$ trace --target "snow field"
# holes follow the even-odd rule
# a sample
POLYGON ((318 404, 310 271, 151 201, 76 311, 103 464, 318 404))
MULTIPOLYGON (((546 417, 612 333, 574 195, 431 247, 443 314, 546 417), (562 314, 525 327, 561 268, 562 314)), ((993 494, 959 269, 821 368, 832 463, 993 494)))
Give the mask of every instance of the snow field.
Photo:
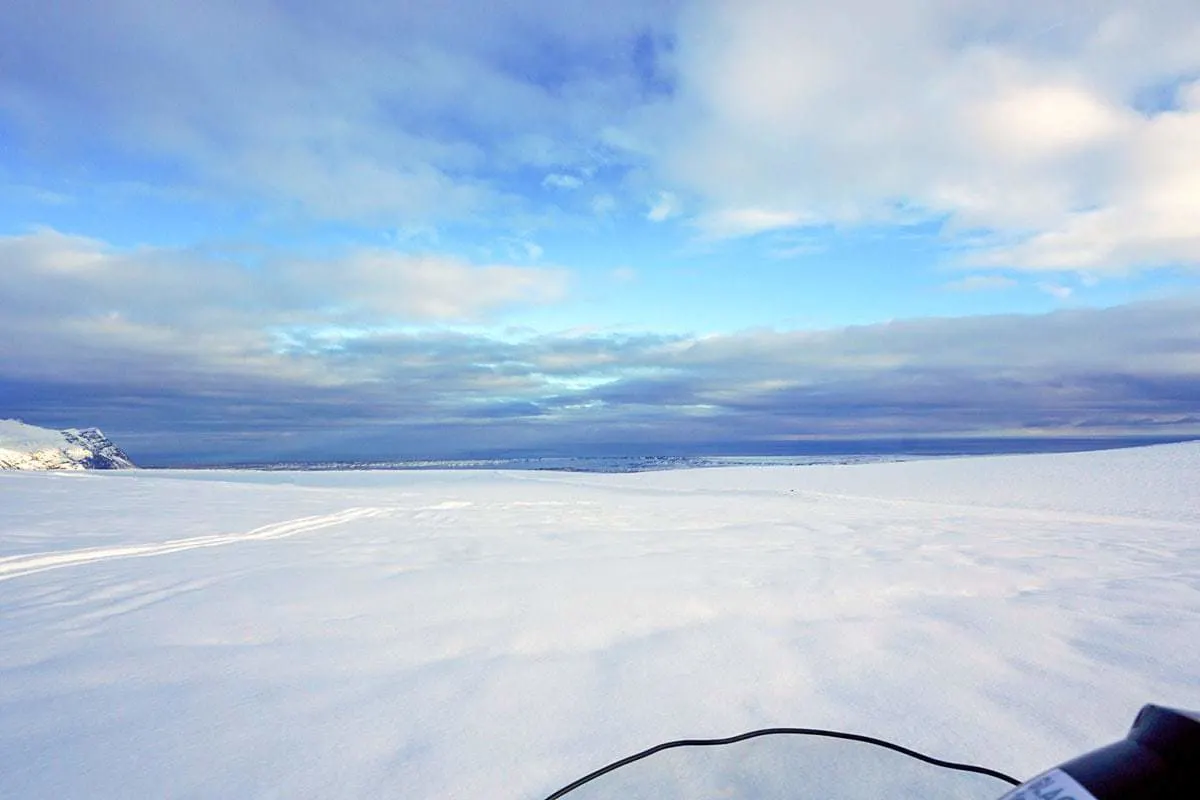
POLYGON ((941 757, 983 763, 1022 777, 1122 734, 1144 701, 1200 708, 1200 445, 1190 444, 1099 453, 950 460, 838 467, 744 468, 615 475, 500 472, 0 474, 0 797, 276 797, 539 798, 596 766, 659 741, 686 736, 718 736, 771 725, 833 727, 889 738, 941 757))

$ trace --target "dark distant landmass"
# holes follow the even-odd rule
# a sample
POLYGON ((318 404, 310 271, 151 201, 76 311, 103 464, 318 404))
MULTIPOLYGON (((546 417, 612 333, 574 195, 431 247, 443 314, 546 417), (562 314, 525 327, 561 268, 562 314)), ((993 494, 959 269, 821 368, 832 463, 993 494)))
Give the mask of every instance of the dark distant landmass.
POLYGON ((573 455, 557 453, 512 452, 448 459, 371 459, 289 460, 172 466, 176 468, 314 471, 356 470, 428 470, 439 469, 492 470, 496 469, 618 473, 731 466, 791 466, 869 463, 950 457, 1092 451, 1173 443, 1194 440, 1194 436, 1142 436, 1132 437, 960 438, 912 438, 877 440, 826 440, 802 442, 706 445, 691 453, 679 452, 676 445, 656 454, 635 453, 632 446, 625 452, 612 452, 619 445, 603 448, 610 452, 573 455))

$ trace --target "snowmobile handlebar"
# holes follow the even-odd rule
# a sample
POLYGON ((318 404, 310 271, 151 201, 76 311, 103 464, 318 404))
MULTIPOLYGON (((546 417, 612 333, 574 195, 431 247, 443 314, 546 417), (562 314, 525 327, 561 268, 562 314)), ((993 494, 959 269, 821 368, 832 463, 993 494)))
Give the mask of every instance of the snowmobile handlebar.
MULTIPOLYGON (((686 749, 719 748, 749 741, 798 737, 862 744, 887 750, 944 771, 945 775, 967 773, 985 777, 982 784, 969 785, 977 800, 992 800, 1005 784, 1015 787, 998 800, 1200 800, 1200 714, 1152 705, 1143 706, 1126 737, 1040 774, 1025 783, 993 769, 934 758, 898 744, 859 734, 811 728, 768 728, 721 739, 687 739, 661 743, 597 769, 547 796, 544 800, 559 800, 569 795, 579 800, 662 796, 661 781, 691 781, 678 763, 664 767, 661 774, 640 774, 627 768, 668 752, 677 753, 686 749)), ((741 757, 734 759, 736 775, 718 776, 722 797, 756 799, 771 794, 731 792, 728 787, 745 785, 747 765, 770 763, 772 769, 790 770, 796 764, 787 758, 764 762, 741 757)), ((922 777, 930 791, 883 786, 886 795, 924 798, 938 796, 964 797, 968 784, 922 777)), ((867 797, 880 790, 877 783, 855 787, 842 780, 849 797, 867 797)), ((692 800, 688 788, 676 785, 670 796, 692 800)), ((806 784, 802 776, 788 776, 792 786, 806 784)), ((856 784, 853 764, 849 770, 841 769, 856 784)), ((823 772, 836 765, 826 763, 816 765, 823 772)), ((770 775, 761 785, 778 783, 770 775)), ((849 761, 861 760, 857 751, 849 761)))

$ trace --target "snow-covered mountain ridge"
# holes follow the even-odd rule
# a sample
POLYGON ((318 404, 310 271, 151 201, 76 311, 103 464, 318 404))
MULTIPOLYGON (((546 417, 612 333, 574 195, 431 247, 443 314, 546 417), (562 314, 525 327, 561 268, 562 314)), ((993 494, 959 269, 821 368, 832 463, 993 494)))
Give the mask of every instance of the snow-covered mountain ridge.
POLYGON ((130 458, 98 429, 69 429, 58 431, 29 425, 17 420, 0 420, 0 469, 44 470, 126 469, 135 467, 130 458))

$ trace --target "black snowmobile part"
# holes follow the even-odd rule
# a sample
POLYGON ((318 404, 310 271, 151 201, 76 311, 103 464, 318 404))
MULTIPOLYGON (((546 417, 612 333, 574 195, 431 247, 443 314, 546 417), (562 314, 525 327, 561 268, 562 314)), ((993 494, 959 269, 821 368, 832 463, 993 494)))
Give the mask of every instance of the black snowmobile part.
POLYGON ((552 793, 544 800, 556 800, 606 774, 669 749, 691 747, 708 747, 728 745, 760 737, 782 735, 819 737, 851 741, 881 747, 938 767, 950 770, 980 774, 995 778, 1015 786, 1021 785, 1021 781, 998 771, 980 766, 942 760, 885 740, 859 734, 821 729, 779 727, 752 731, 727 738, 707 739, 686 739, 662 743, 607 765, 588 774, 552 793))

